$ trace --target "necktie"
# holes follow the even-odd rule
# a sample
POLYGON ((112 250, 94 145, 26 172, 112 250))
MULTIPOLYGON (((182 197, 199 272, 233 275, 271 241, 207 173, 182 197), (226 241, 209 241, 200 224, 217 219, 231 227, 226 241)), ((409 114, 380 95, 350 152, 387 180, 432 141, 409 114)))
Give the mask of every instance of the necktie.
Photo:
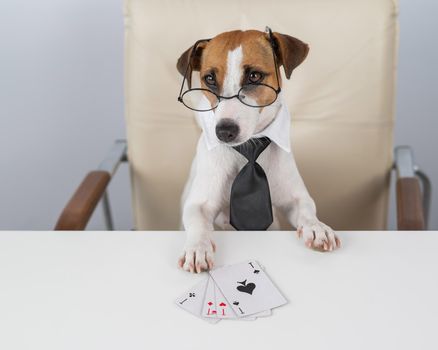
POLYGON ((237 175, 232 185, 230 201, 230 224, 237 230, 266 230, 273 221, 272 208, 269 187, 266 175, 263 169, 256 161, 259 156, 272 141, 267 137, 263 137, 249 140, 243 144, 233 148, 243 155, 249 161, 237 175))

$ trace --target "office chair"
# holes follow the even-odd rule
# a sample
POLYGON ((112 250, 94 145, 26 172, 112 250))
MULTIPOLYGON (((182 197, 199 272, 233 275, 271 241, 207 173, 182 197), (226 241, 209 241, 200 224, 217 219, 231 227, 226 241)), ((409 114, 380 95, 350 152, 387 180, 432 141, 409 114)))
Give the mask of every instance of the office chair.
POLYGON ((102 199, 107 229, 113 229, 107 186, 120 163, 129 162, 135 230, 175 230, 180 228, 180 200, 200 132, 192 112, 176 102, 182 78, 175 68, 179 56, 198 39, 212 37, 224 31, 239 29, 264 29, 268 24, 274 31, 294 36, 309 44, 310 52, 305 62, 294 71, 290 80, 283 79, 284 96, 292 115, 291 139, 293 151, 304 182, 315 201, 320 219, 337 230, 386 230, 391 171, 396 171, 398 230, 426 230, 431 187, 427 176, 415 166, 411 148, 407 146, 393 147, 396 66, 398 42, 398 2, 394 0, 335 0, 328 2, 316 0, 292 0, 267 3, 261 0, 183 1, 159 0, 126 0, 124 4, 125 24, 125 91, 127 140, 117 140, 98 168, 87 175, 64 209, 56 225, 56 229, 83 230, 98 203, 102 199))

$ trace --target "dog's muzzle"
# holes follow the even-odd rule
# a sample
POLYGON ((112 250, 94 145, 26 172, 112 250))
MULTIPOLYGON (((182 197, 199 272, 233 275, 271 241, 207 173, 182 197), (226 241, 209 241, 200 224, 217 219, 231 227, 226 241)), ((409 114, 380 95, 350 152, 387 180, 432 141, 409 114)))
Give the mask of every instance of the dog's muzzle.
POLYGON ((228 143, 233 141, 234 140, 235 140, 239 133, 240 129, 238 125, 231 119, 222 119, 216 126, 216 132, 217 138, 221 141, 228 143))

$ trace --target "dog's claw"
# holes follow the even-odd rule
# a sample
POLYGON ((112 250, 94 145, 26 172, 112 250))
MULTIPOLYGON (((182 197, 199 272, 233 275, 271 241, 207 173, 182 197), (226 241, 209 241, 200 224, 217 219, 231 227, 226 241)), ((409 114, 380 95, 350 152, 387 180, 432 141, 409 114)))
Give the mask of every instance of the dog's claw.
POLYGON ((184 261, 184 257, 180 258, 179 258, 178 262, 178 266, 179 268, 183 268, 184 261))
POLYGON ((340 248, 341 246, 341 242, 337 236, 335 236, 335 238, 336 248, 340 248))

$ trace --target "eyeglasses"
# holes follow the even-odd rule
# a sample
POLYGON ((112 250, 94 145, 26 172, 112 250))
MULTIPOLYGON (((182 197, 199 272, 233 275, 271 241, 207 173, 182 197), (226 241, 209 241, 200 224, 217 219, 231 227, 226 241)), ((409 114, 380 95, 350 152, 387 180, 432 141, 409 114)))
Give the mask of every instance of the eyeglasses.
POLYGON ((278 74, 278 66, 275 53, 276 44, 272 36, 272 32, 270 28, 266 26, 266 31, 269 36, 269 41, 272 49, 277 85, 277 89, 269 85, 262 83, 250 83, 242 85, 237 94, 232 96, 221 96, 208 89, 202 88, 190 88, 183 93, 184 84, 187 79, 187 75, 192 72, 191 62, 197 48, 200 43, 209 41, 212 39, 206 39, 198 40, 193 47, 189 61, 183 79, 178 99, 178 101, 182 103, 188 108, 195 111, 203 112, 213 110, 218 106, 221 101, 236 98, 242 103, 250 107, 259 108, 267 107, 276 101, 281 90, 278 74), (201 104, 205 101, 204 97, 206 97, 209 103, 201 104))

